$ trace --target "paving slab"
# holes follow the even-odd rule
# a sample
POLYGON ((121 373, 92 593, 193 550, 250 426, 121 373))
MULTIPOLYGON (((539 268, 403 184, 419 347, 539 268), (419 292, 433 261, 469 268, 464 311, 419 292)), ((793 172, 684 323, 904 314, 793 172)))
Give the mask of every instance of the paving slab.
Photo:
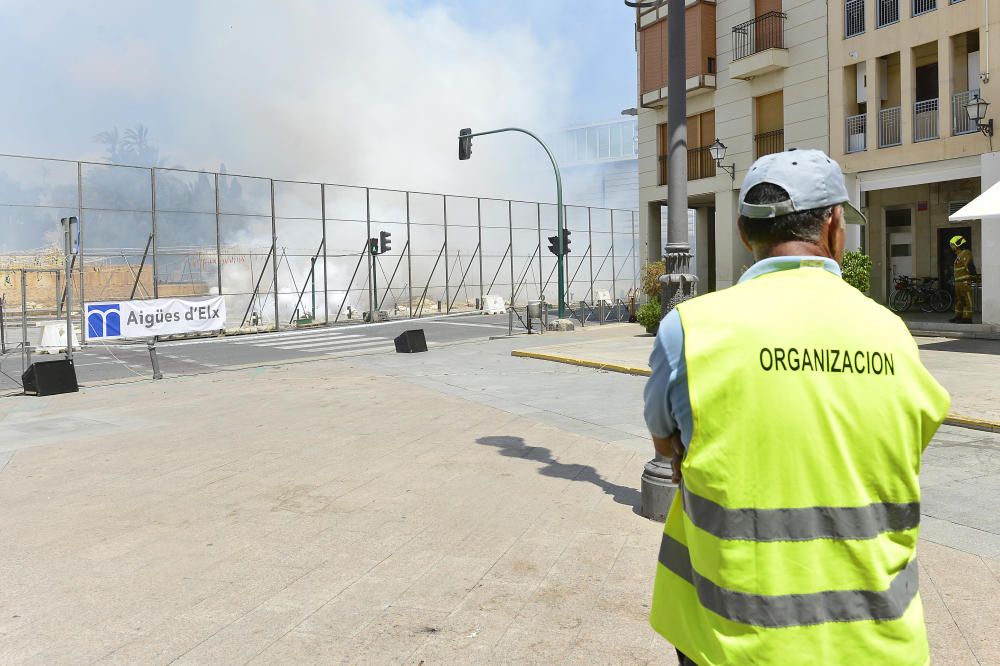
MULTIPOLYGON (((639 476, 651 452, 640 436, 642 378, 510 358, 523 339, 437 350, 433 353, 308 363, 90 389, 75 395, 0 401, 0 442, 12 453, 0 473, 0 577, 0 663, 532 663, 670 663, 671 648, 648 627, 649 598, 662 526, 637 516, 639 476), (102 425, 92 428, 30 428, 57 420, 66 412, 102 425)), ((936 471, 938 483, 928 490, 928 526, 919 550, 934 663, 996 662, 1000 561, 991 555, 995 528, 988 503, 964 491, 931 493, 990 473, 999 449, 996 437, 956 430, 931 446, 925 467, 936 471), (950 459, 960 470, 947 478, 950 459)))

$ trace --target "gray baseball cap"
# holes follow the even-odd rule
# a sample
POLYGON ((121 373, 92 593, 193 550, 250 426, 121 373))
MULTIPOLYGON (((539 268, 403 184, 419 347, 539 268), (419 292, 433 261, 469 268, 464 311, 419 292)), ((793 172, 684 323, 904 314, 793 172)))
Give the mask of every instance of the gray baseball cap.
POLYGON ((751 219, 766 219, 802 211, 839 205, 844 206, 844 219, 847 224, 866 224, 865 216, 850 203, 842 170, 836 162, 820 150, 795 148, 783 152, 766 155, 755 161, 744 179, 739 198, 739 209, 741 214, 751 219), (759 183, 770 183, 781 187, 789 193, 789 200, 770 204, 750 204, 745 202, 746 193, 759 183))

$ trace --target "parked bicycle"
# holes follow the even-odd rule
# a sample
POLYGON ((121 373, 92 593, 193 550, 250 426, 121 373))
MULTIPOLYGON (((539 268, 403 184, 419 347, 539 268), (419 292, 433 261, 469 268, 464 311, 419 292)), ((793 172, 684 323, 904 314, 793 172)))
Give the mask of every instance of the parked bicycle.
POLYGON ((889 300, 889 307, 896 312, 905 312, 915 305, 925 312, 948 312, 952 306, 953 297, 950 291, 938 286, 939 279, 930 277, 918 278, 900 275, 894 278, 894 288, 889 300))

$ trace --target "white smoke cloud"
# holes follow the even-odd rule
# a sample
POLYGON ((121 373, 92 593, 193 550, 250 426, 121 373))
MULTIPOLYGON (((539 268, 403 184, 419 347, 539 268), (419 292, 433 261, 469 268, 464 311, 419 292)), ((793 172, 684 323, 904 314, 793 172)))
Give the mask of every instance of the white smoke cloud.
MULTIPOLYGON (((468 27, 439 6, 405 10, 394 3, 350 0, 279 2, 214 1, 206 2, 137 3, 131 2, 81 3, 5 9, 11 22, 24 26, 22 37, 41 49, 55 35, 73 32, 72 47, 43 49, 62 106, 74 112, 63 114, 57 134, 84 137, 89 154, 57 152, 60 157, 101 158, 101 148, 89 142, 97 131, 144 123, 168 164, 212 171, 225 162, 229 172, 278 178, 544 201, 554 201, 554 184, 545 154, 529 138, 516 134, 476 138, 471 162, 458 161, 456 134, 462 126, 480 130, 513 125, 543 131, 563 126, 575 113, 567 109, 574 65, 573 48, 567 43, 541 43, 526 26, 468 27)), ((353 261, 328 267, 331 281, 348 278, 353 261)), ((250 285, 255 277, 249 268, 229 266, 224 274, 239 274, 238 283, 250 285)), ((311 254, 316 238, 295 239, 286 234, 281 238, 311 254)), ((297 258, 294 271, 300 283, 309 262, 297 258)), ((269 235, 244 241, 256 247, 270 245, 269 235)), ((282 297, 282 318, 295 304, 282 297)), ((427 271, 433 262, 434 248, 428 248, 427 271)), ((467 257, 473 248, 460 248, 467 257)))
POLYGON ((463 26, 441 8, 430 8, 413 12, 394 10, 387 4, 341 0, 333 2, 260 3, 212 2, 190 6, 190 19, 152 43, 139 44, 125 25, 103 33, 121 36, 81 49, 81 59, 69 72, 80 84, 100 94, 127 94, 157 105, 157 120, 136 119, 152 126, 154 137, 168 133, 170 142, 160 148, 174 162, 190 167, 214 167, 224 161, 232 171, 286 178, 426 190, 552 199, 552 184, 537 177, 548 169, 543 152, 519 135, 477 139, 472 163, 460 163, 456 156, 456 133, 463 126, 483 129, 515 124, 541 130, 562 125, 569 77, 560 76, 571 64, 569 50, 539 43, 527 29, 505 28, 475 30, 463 26))

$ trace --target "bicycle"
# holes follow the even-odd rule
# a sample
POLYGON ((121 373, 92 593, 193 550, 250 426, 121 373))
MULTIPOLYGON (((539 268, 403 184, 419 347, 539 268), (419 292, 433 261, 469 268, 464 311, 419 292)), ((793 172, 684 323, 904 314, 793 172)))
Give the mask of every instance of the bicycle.
POLYGON ((949 311, 953 302, 953 295, 947 290, 937 286, 938 279, 929 277, 917 278, 901 275, 894 277, 894 289, 889 300, 889 307, 896 312, 905 312, 915 305, 925 312, 937 312, 941 313, 949 311))

